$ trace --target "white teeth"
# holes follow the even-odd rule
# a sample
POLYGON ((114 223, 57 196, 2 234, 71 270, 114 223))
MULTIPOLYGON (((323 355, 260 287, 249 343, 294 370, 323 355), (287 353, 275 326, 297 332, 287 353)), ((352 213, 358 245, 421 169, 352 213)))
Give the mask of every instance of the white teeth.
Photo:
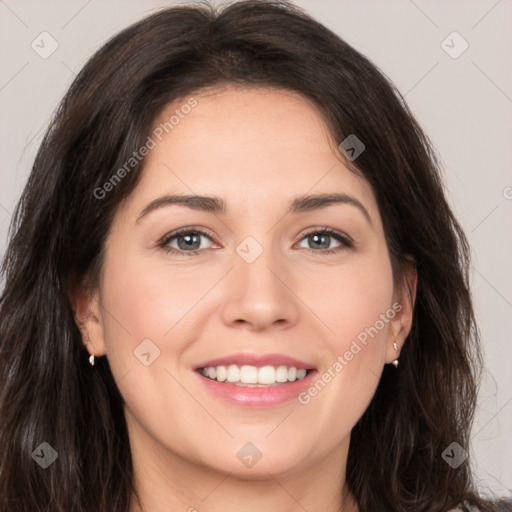
POLYGON ((288 378, 288 370, 286 366, 280 366, 277 368, 276 375, 276 382, 281 382, 279 383, 287 382, 288 378))
POLYGON ((230 382, 238 382, 240 379, 240 369, 238 366, 234 365, 230 365, 227 369, 227 381, 230 382))
POLYGON ((246 365, 241 367, 240 374, 240 382, 245 383, 255 384, 258 383, 258 370, 257 368, 253 366, 248 366, 246 365))
POLYGON ((308 372, 304 369, 298 369, 295 367, 287 367, 283 365, 276 367, 270 366, 258 367, 247 365, 240 366, 236 365, 222 366, 208 367, 201 370, 202 375, 213 380, 220 382, 238 383, 252 385, 270 385, 278 383, 294 382, 296 380, 302 380, 308 372))
POLYGON ((217 367, 216 368, 216 380, 220 382, 222 382, 226 380, 227 376, 227 371, 225 366, 219 366, 217 367))
POLYGON ((266 366, 261 368, 258 370, 258 382, 262 384, 272 384, 276 382, 276 378, 275 377, 276 371, 274 367, 270 366, 266 366))

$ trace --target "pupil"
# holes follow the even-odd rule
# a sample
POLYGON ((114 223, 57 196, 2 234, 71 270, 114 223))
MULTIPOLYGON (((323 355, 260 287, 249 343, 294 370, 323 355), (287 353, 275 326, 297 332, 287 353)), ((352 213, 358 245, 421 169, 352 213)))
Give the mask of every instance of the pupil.
POLYGON ((326 235, 321 235, 315 234, 317 235, 310 235, 310 240, 312 240, 316 243, 320 242, 318 246, 316 247, 327 248, 329 247, 328 236, 326 235), (321 241, 323 237, 324 243, 321 242, 321 241))
MULTIPOLYGON (((195 244, 197 244, 199 239, 199 237, 196 233, 192 235, 184 235, 178 239, 179 243, 180 249, 187 248, 191 248, 196 249, 195 244), (182 240, 185 240, 185 243, 181 243, 182 240), (194 245, 194 247, 191 246, 194 245)), ((199 243, 200 245, 200 240, 199 243)))

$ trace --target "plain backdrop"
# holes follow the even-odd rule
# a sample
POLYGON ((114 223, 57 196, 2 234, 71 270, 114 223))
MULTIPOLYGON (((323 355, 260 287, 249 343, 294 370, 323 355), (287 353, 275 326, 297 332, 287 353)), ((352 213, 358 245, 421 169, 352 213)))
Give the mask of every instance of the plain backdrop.
MULTIPOLYGON (((441 156, 449 199, 469 238, 474 253, 473 290, 484 345, 487 368, 482 384, 476 421, 473 429, 471 450, 479 483, 500 495, 510 496, 512 487, 511 440, 512 412, 512 344, 510 335, 512 311, 512 216, 511 146, 512 142, 512 0, 457 1, 396 0, 392 1, 349 0, 296 0, 296 4, 304 8, 374 62, 396 84, 441 156)), ((11 215, 25 183, 37 148, 52 113, 76 74, 93 52, 117 31, 158 8, 179 3, 174 1, 110 1, 92 0, 28 1, 0 0, 0 258, 4 254, 11 215), (55 51, 45 59, 40 54, 53 46, 58 45, 55 51)))

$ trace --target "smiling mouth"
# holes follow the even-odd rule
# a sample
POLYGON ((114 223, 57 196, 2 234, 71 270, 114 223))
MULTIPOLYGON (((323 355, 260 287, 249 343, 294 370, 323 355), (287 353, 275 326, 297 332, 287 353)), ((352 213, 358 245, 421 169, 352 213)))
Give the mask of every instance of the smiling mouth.
POLYGON ((200 374, 209 379, 217 382, 231 384, 244 387, 265 387, 282 385, 304 379, 309 372, 314 371, 311 369, 297 369, 296 367, 283 365, 277 366, 270 366, 270 365, 259 367, 248 365, 233 365, 223 365, 200 368, 197 370, 200 374))

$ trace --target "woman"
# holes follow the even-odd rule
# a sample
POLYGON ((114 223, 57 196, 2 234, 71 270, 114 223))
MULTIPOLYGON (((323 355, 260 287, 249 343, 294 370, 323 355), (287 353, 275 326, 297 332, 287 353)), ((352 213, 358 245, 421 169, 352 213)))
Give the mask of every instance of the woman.
POLYGON ((445 199, 433 150, 398 93, 374 65, 320 24, 288 3, 238 2, 218 12, 207 6, 168 8, 120 32, 91 58, 68 91, 41 146, 15 216, 13 232, 3 266, 6 286, 1 301, 1 410, 0 510, 115 511, 221 510, 398 511, 500 510, 500 504, 478 498, 471 475, 467 451, 481 359, 468 284, 468 246, 445 199))

